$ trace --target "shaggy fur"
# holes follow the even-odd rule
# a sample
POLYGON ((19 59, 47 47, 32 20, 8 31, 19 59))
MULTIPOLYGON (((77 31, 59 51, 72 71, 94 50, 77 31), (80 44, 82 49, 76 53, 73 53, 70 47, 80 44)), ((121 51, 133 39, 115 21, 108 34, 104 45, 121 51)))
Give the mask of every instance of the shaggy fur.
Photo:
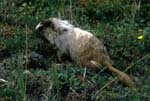
POLYGON ((50 43, 55 45, 58 49, 58 56, 60 60, 62 55, 62 54, 66 54, 70 56, 72 59, 73 60, 81 66, 90 68, 92 69, 103 68, 105 67, 112 72, 116 73, 122 82, 128 86, 130 86, 132 85, 132 81, 129 76, 125 73, 117 69, 112 66, 112 61, 109 56, 105 47, 100 40, 95 37, 94 35, 89 32, 76 27, 69 23, 68 21, 59 19, 57 18, 51 18, 39 23, 36 27, 36 31, 43 31, 43 35, 50 43))

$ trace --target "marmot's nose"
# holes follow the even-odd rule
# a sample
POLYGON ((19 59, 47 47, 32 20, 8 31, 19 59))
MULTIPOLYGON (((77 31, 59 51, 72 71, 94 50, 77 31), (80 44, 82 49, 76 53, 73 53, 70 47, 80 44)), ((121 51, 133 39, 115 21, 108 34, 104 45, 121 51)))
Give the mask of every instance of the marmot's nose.
POLYGON ((34 30, 34 32, 36 36, 40 36, 42 30, 42 26, 43 27, 41 23, 37 24, 34 30))
POLYGON ((36 31, 40 30, 43 26, 44 25, 40 22, 37 26, 36 24, 35 31, 36 31))

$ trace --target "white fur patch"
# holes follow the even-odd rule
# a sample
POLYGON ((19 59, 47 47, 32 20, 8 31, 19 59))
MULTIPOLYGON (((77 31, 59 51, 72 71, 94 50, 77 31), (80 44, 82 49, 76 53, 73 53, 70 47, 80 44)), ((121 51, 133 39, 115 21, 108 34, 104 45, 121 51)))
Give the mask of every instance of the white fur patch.
POLYGON ((42 26, 44 25, 40 23, 36 26, 35 30, 37 30, 42 26))

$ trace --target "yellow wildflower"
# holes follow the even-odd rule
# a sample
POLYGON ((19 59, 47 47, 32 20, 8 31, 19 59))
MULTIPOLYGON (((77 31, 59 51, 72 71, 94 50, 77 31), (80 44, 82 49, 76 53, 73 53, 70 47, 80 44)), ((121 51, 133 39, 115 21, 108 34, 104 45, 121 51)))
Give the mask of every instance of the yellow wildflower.
POLYGON ((140 35, 136 38, 140 40, 143 39, 143 35, 140 35))

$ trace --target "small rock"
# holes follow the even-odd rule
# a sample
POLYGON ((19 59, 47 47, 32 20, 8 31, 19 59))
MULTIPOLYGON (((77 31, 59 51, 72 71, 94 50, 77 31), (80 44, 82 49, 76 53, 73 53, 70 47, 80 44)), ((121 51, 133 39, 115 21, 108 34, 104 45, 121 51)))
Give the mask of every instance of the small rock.
POLYGON ((35 68, 48 69, 48 67, 46 63, 45 64, 46 60, 43 56, 44 55, 39 54, 35 52, 33 52, 30 54, 28 66, 30 68, 35 68))
POLYGON ((142 83, 142 82, 139 77, 133 77, 133 79, 137 87, 141 87, 142 83))

